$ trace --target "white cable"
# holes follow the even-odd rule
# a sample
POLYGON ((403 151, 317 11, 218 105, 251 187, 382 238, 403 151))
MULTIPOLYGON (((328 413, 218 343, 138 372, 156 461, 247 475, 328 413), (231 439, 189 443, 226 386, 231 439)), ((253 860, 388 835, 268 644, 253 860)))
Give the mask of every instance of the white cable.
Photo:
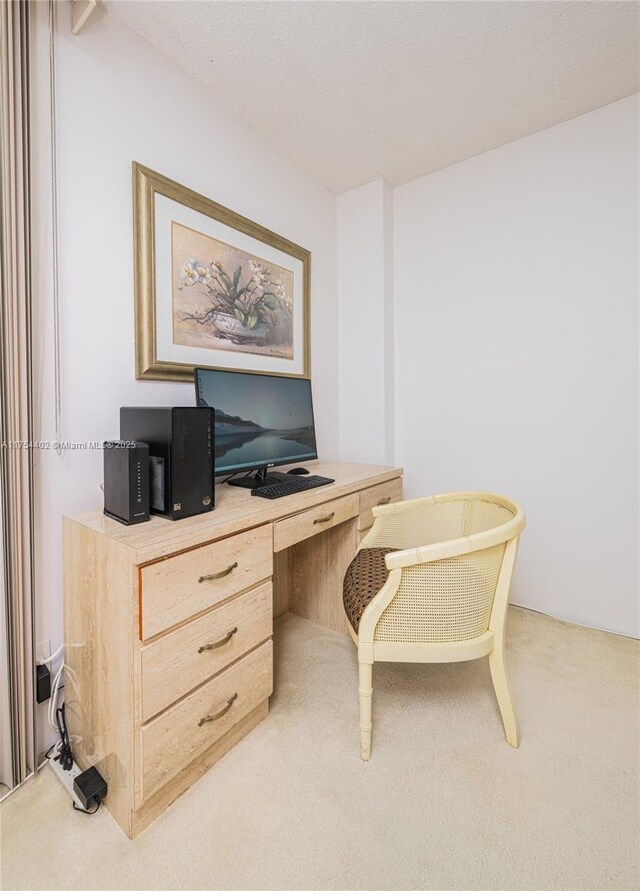
POLYGON ((47 716, 47 721, 52 730, 58 730, 58 726, 55 720, 56 714, 56 709, 58 697, 58 689, 62 675, 62 666, 55 677, 51 691, 51 696, 49 700, 49 710, 47 716))
POLYGON ((54 720, 55 714, 54 702, 57 698, 58 686, 63 668, 62 666, 56 674, 52 686, 48 707, 48 723, 51 729, 57 730, 57 726, 54 720))
POLYGON ((49 723, 53 728, 57 728, 57 724, 55 720, 55 713, 57 709, 57 702, 61 680, 64 669, 64 664, 60 666, 60 667, 54 678, 52 685, 51 694, 49 702, 49 723))
POLYGON ((58 726, 55 720, 57 707, 57 698, 61 679, 64 668, 64 662, 58 670, 53 681, 49 703, 48 716, 48 724, 52 730, 58 731, 58 726))
POLYGON ((56 659, 63 652, 64 648, 64 644, 62 644, 52 655, 45 659, 41 659, 37 661, 37 665, 48 665, 56 659))

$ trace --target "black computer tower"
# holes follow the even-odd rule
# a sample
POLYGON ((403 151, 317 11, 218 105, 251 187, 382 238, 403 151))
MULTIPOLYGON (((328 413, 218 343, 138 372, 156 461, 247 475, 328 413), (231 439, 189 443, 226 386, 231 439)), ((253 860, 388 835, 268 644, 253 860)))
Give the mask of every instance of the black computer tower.
POLYGON ((106 441, 103 445, 104 477, 104 514, 127 526, 150 520, 149 505, 149 449, 146 442, 134 442, 106 441))
POLYGON ((122 440, 141 440, 149 444, 150 511, 172 519, 179 519, 211 511, 214 507, 214 410, 206 407, 122 407, 120 411, 120 435, 122 440))

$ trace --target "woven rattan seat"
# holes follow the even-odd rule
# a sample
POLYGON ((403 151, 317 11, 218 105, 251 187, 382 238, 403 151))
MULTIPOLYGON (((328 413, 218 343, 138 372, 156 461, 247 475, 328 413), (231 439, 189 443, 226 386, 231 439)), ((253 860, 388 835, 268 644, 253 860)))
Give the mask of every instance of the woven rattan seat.
POLYGON ((392 552, 393 548, 365 548, 359 551, 349 566, 346 573, 343 586, 343 602, 346 615, 353 629, 357 632, 362 614, 369 603, 387 581, 388 573, 385 561, 386 554, 392 552))
POLYGON ((518 746, 518 734, 504 660, 504 636, 509 589, 519 537, 525 523, 524 514, 517 504, 501 496, 482 492, 464 492, 418 499, 373 508, 374 524, 362 541, 344 579, 343 602, 352 635, 358 646, 361 748, 362 759, 370 758, 371 739, 372 668, 374 661, 403 661, 430 662, 465 661, 487 655, 508 743, 518 746))

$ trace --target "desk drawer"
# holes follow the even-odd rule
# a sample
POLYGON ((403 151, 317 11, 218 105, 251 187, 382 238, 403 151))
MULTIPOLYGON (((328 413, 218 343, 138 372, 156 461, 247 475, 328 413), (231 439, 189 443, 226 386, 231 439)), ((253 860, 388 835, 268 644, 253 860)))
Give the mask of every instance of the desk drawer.
POLYGON ((145 722, 197 686, 270 637, 272 633, 272 584, 266 583, 205 614, 143 648, 141 652, 142 676, 142 722, 145 722))
POLYGON ((143 567, 140 571, 141 638, 145 640, 209 608, 219 602, 272 576, 272 526, 267 525, 220 541, 198 547, 192 550, 143 567))
POLYGON ((332 500, 324 503, 315 508, 303 512, 274 524, 274 551, 278 552, 287 548, 316 534, 357 516, 359 511, 359 496, 356 494, 332 500))
POLYGON ((214 678, 141 729, 142 783, 144 801, 220 738, 268 697, 273 690, 272 665, 272 642, 268 641, 214 678))
POLYGON ((379 505, 400 501, 403 497, 402 478, 397 478, 387 482, 377 485, 365 490, 360 493, 360 514, 358 528, 361 531, 366 530, 372 526, 373 522, 372 508, 379 505))

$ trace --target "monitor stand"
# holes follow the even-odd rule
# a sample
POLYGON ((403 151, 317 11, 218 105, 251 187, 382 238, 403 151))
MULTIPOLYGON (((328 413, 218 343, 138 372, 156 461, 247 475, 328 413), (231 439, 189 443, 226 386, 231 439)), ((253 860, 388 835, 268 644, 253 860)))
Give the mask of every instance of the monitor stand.
POLYGON ((288 479, 293 479, 288 473, 272 471, 267 472, 267 468, 259 468, 253 475, 242 477, 239 479, 234 479, 228 480, 227 484, 231 486, 235 486, 253 489, 259 487, 276 483, 288 479))

